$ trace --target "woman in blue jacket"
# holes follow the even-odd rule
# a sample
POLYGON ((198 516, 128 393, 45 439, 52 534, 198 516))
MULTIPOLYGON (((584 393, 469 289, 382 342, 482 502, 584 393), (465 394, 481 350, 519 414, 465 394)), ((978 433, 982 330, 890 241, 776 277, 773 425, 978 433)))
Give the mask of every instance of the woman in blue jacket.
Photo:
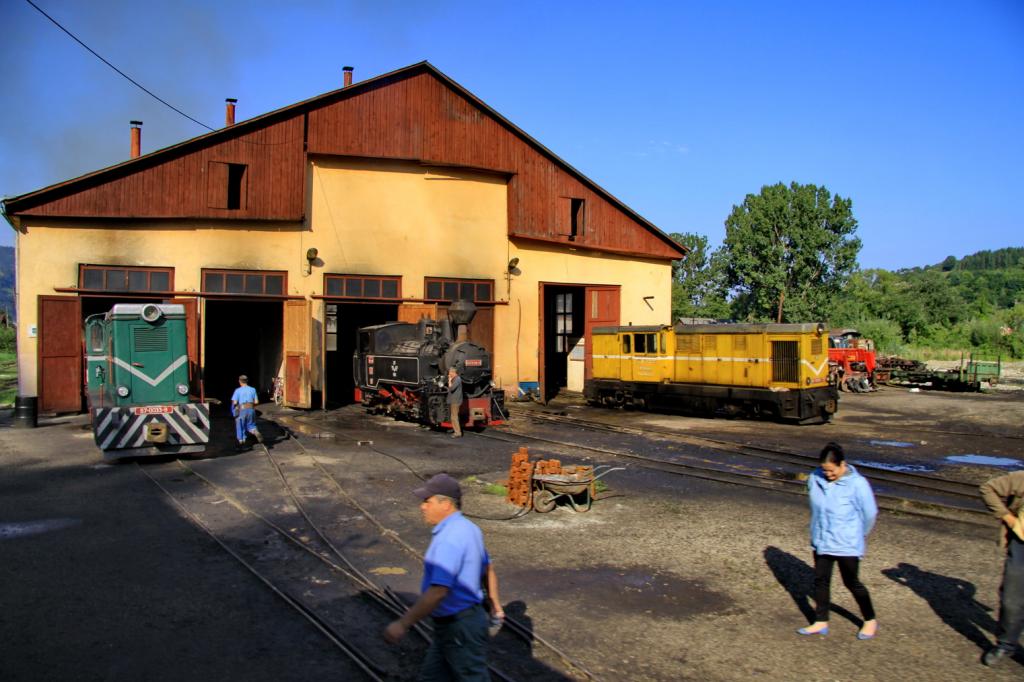
POLYGON ((820 466, 810 476, 808 482, 811 515, 810 526, 811 544, 814 552, 815 588, 815 622, 797 631, 800 635, 827 635, 829 630, 830 583, 834 564, 838 563, 843 583, 852 593, 861 611, 864 622, 857 636, 861 641, 874 638, 878 627, 869 593, 858 577, 860 559, 865 553, 865 539, 872 529, 877 513, 877 508, 869 482, 846 462, 843 447, 830 441, 822 450, 819 457, 820 466))

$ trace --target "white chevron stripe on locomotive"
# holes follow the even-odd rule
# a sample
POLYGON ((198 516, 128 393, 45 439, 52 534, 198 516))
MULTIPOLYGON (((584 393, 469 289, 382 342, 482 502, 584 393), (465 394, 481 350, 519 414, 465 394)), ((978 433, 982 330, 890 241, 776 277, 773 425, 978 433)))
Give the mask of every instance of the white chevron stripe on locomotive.
POLYGON ((117 357, 113 358, 113 362, 118 366, 122 368, 154 387, 158 386, 159 384, 184 363, 188 360, 187 355, 182 355, 164 369, 164 371, 154 379, 122 359, 117 357))

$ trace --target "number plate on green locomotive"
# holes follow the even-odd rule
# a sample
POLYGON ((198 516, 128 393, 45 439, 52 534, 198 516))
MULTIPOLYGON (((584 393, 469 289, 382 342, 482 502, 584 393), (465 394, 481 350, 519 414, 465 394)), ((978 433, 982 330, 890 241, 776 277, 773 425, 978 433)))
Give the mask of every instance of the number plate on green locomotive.
POLYGON ((173 412, 173 406, 169 405, 164 405, 162 406, 138 406, 131 408, 132 415, 160 414, 173 412))

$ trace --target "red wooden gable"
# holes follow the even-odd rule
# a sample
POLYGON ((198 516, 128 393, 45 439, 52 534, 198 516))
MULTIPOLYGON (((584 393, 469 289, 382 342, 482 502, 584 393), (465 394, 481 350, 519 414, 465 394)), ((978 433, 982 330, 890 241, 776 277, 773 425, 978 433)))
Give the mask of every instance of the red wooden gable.
POLYGON ((307 156, 311 154, 411 160, 430 165, 448 165, 495 172, 508 177, 508 236, 661 259, 676 259, 685 255, 685 249, 426 62, 335 91, 88 175, 5 201, 7 215, 85 218, 212 219, 300 222, 304 219, 307 156), (575 233, 570 239, 573 209, 577 216, 575 233))

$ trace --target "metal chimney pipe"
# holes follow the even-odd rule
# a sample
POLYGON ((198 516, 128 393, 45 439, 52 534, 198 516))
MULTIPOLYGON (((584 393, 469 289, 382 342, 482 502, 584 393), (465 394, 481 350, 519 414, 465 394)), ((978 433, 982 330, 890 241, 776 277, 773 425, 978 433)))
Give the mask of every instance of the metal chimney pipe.
POLYGON ((235 112, 237 100, 236 98, 226 98, 226 103, 225 126, 231 126, 235 124, 235 112))
POLYGON ((352 85, 353 76, 353 72, 354 68, 351 66, 343 66, 343 83, 344 87, 348 87, 352 85))
POLYGON ((133 120, 130 121, 131 129, 131 141, 130 158, 134 159, 139 157, 141 153, 141 128, 143 121, 133 120))

